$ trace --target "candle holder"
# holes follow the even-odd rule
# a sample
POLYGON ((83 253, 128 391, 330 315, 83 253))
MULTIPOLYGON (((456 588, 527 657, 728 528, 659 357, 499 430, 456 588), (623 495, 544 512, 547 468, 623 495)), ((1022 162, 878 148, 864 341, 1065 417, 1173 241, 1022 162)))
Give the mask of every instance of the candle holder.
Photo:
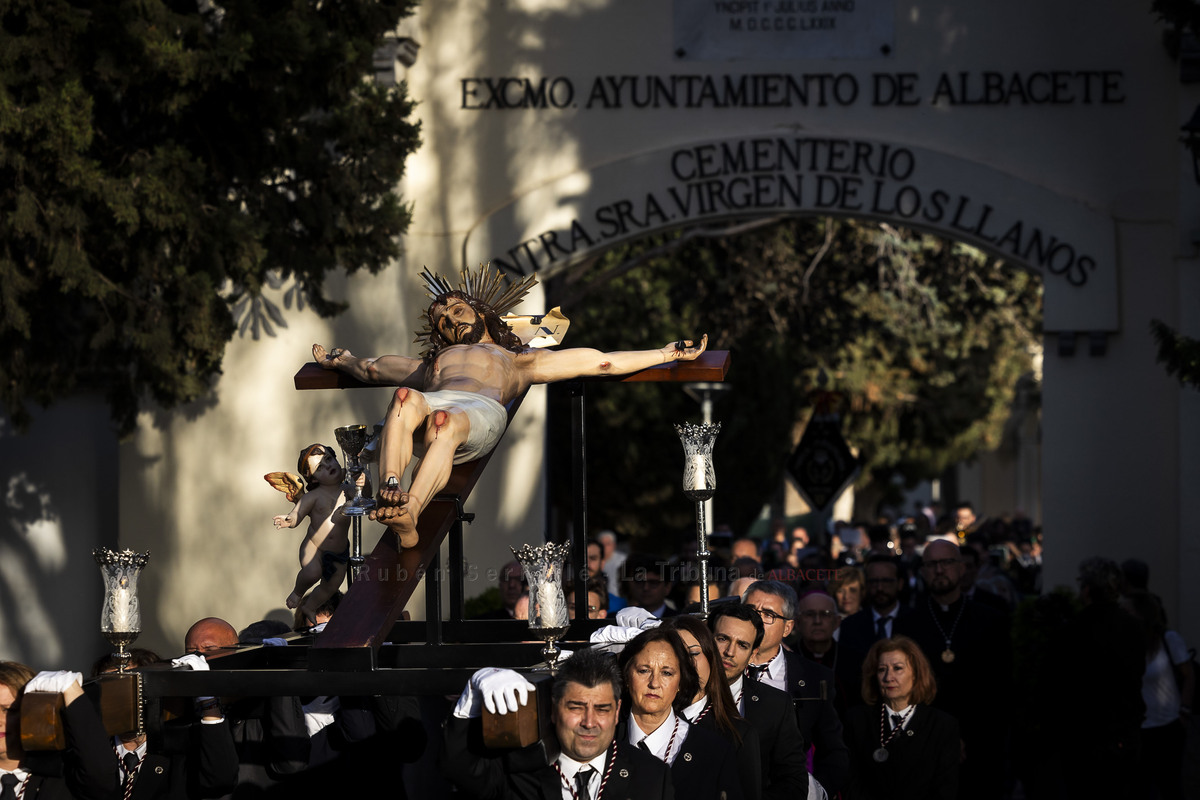
POLYGON ((699 424, 683 423, 674 426, 682 442, 684 453, 683 491, 685 495, 695 503, 697 524, 698 557, 700 570, 700 617, 707 620, 709 611, 709 577, 708 562, 709 556, 705 518, 704 503, 713 497, 715 490, 715 472, 712 459, 712 452, 716 437, 720 430, 720 423, 707 423, 699 424))
POLYGON ((549 543, 536 547, 527 544, 518 549, 510 548, 524 572, 529 588, 529 629, 537 637, 546 643, 542 651, 544 663, 533 671, 548 671, 554 675, 561 652, 557 646, 557 641, 565 635, 570 623, 567 605, 563 587, 563 564, 566 560, 570 549, 569 544, 549 543))
POLYGON ((150 556, 150 552, 138 553, 128 549, 118 552, 102 547, 93 550, 94 559, 100 567, 105 586, 105 597, 101 612, 100 626, 102 634, 118 650, 112 655, 118 659, 118 673, 127 672, 130 656, 125 648, 138 638, 141 630, 140 610, 137 594, 137 581, 150 556))

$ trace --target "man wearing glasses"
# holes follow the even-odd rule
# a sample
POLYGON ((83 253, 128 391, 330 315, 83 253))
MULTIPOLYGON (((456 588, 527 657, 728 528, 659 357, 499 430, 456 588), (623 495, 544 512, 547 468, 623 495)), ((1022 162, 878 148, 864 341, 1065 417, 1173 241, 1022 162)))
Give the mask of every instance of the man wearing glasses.
POLYGON ((840 625, 840 617, 835 599, 824 591, 814 590, 804 594, 799 600, 796 626, 799 634, 790 645, 806 659, 834 672, 836 692, 834 704, 839 716, 843 716, 850 705, 856 704, 861 693, 861 658, 856 663, 854 656, 846 657, 840 643, 834 636, 840 625))
MULTIPOLYGON (((586 587, 588 602, 587 619, 602 619, 607 618, 607 589, 603 574, 595 574, 588 578, 586 587)), ((577 615, 575 586, 568 582, 564 587, 570 619, 575 619, 577 615)))
POLYGON ((747 676, 785 691, 792 697, 799 729, 807 747, 814 747, 812 775, 832 797, 847 783, 849 761, 848 752, 843 740, 842 725, 834 707, 835 689, 834 674, 830 671, 781 646, 784 638, 793 632, 797 602, 795 590, 781 581, 764 580, 753 583, 743 595, 743 601, 758 610, 764 624, 764 637, 752 662, 747 669, 747 676))

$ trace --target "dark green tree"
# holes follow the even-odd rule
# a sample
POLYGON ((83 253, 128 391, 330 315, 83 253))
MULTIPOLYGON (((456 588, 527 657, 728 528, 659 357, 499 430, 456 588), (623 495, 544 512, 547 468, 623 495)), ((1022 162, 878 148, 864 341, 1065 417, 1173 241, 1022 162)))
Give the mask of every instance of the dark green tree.
POLYGON ((411 0, 148 0, 7 0, 0 7, 0 383, 4 412, 20 426, 28 423, 30 401, 46 405, 80 390, 103 391, 121 432, 131 431, 139 405, 149 399, 167 408, 203 396, 217 374, 240 313, 243 330, 286 325, 282 312, 260 298, 264 285, 292 282, 287 301, 328 316, 343 308, 322 291, 329 270, 381 270, 394 257, 411 213, 395 191, 406 157, 420 142, 404 87, 372 82, 372 55, 413 4, 411 0))
POLYGON ((1160 320, 1153 319, 1150 327, 1158 348, 1157 361, 1163 365, 1169 375, 1177 377, 1182 385, 1200 388, 1200 340, 1181 334, 1173 328, 1160 320))
MULTIPOLYGON (((841 397, 845 436, 865 464, 859 488, 881 487, 898 474, 907 482, 938 476, 948 465, 998 444, 1019 379, 1031 370, 1031 355, 1040 342, 1041 278, 954 242, 882 225, 826 218, 787 218, 743 226, 741 233, 677 232, 617 248, 589 266, 553 281, 550 296, 573 321, 569 344, 607 349, 640 347, 708 332, 711 347, 731 351, 730 391, 718 402, 715 417, 723 423, 715 454, 718 477, 717 517, 742 531, 774 494, 791 450, 809 416, 822 371, 841 397)), ((589 387, 589 525, 653 539, 664 548, 692 530, 692 506, 681 494, 682 451, 671 423, 699 418, 698 406, 673 384, 632 384, 589 387)), ((570 474, 567 464, 559 462, 553 474, 570 474)), ((566 412, 555 404, 556 420, 566 412)))

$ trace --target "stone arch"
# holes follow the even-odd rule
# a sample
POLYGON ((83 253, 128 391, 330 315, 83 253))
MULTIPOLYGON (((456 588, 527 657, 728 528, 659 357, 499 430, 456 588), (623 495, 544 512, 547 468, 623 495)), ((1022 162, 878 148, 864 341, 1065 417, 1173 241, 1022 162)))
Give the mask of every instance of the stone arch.
POLYGON ((1110 332, 1118 330, 1118 261, 1114 218, 1083 203, 979 162, 948 153, 889 141, 816 134, 763 133, 728 138, 687 142, 631 156, 560 177, 517 198, 474 223, 462 241, 463 264, 487 261, 515 275, 537 272, 549 277, 619 243, 655 232, 701 223, 774 214, 820 214, 888 221, 964 241, 1044 276, 1046 332, 1110 332))

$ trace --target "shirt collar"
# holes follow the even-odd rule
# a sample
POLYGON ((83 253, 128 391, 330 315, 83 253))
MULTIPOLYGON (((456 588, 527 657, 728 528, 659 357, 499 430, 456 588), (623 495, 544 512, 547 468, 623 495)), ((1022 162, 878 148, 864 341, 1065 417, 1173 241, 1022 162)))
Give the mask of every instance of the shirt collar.
POLYGON ((707 696, 703 696, 700 700, 690 705, 683 710, 683 717, 690 722, 693 722, 697 716, 701 713, 709 702, 707 696))
POLYGON ((675 731, 677 718, 673 711, 669 711, 667 716, 657 729, 649 734, 643 733, 634 718, 630 716, 629 735, 629 742, 636 747, 644 739, 651 753, 662 760, 669 762, 673 753, 667 752, 669 746, 674 751, 680 747, 686 731, 687 723, 679 720, 679 734, 674 736, 674 744, 671 737, 675 731))
POLYGON ((122 760, 125 754, 132 752, 137 754, 139 761, 145 758, 148 748, 148 740, 142 742, 135 750, 128 750, 122 742, 119 736, 114 736, 112 740, 113 748, 118 760, 122 760))
POLYGON ((897 601, 886 614, 880 612, 872 607, 872 616, 874 623, 886 616, 891 618, 893 622, 896 618, 899 606, 899 602, 897 601))
POLYGON ((767 664, 767 668, 763 674, 759 676, 759 681, 776 688, 784 689, 787 684, 787 665, 784 650, 781 644, 775 656, 767 664))
POLYGON ((900 724, 900 728, 906 728, 915 713, 915 707, 911 704, 897 711, 893 711, 890 707, 887 707, 888 723, 889 730, 892 730, 891 718, 897 714, 903 718, 900 724))
POLYGON ((585 768, 592 767, 598 774, 603 775, 605 768, 605 764, 608 753, 607 749, 594 758, 586 762, 579 762, 563 754, 559 755, 557 761, 560 770, 565 779, 573 783, 576 773, 585 768))

